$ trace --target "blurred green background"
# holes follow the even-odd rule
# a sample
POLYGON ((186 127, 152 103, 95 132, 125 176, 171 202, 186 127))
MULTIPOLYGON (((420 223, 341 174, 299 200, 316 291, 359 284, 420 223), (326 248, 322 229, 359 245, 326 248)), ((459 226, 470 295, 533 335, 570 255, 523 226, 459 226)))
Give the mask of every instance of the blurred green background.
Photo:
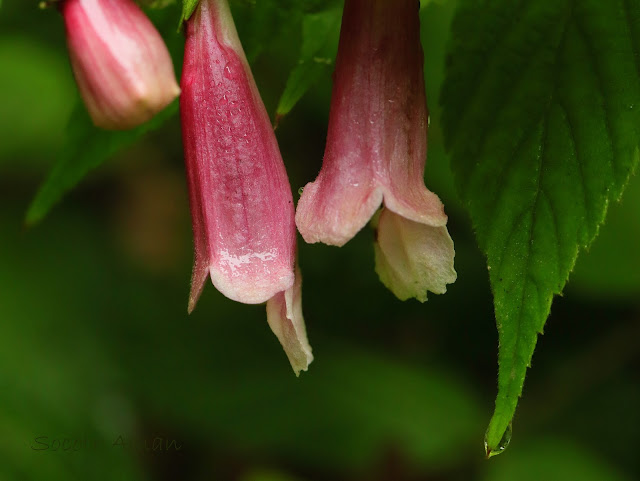
MULTIPOLYGON (((640 258, 640 177, 633 177, 622 203, 611 206, 607 222, 591 251, 582 255, 563 297, 556 299, 544 336, 540 339, 514 425, 512 445, 504 454, 485 462, 482 442, 496 390, 497 338, 484 258, 476 247, 468 218, 457 200, 441 140, 438 103, 449 24, 455 8, 455 1, 430 3, 421 10, 431 124, 426 182, 444 201, 456 250, 457 281, 444 296, 432 295, 427 303, 397 301, 377 280, 373 266, 372 231, 365 229, 343 249, 300 243, 300 261, 304 274, 304 312, 316 361, 297 380, 267 324, 263 307, 235 304, 208 286, 193 316, 186 313, 192 255, 191 236, 179 124, 176 117, 90 174, 40 225, 26 229, 22 223, 27 207, 64 145, 66 123, 78 100, 66 54, 62 21, 54 10, 38 11, 35 1, 4 0, 0 9, 0 480, 218 480, 222 481, 615 480, 640 479, 640 258)), ((299 51, 299 25, 280 15, 271 19, 269 32, 253 29, 260 3, 241 1, 233 4, 236 20, 267 108, 272 114, 299 51)), ((318 83, 276 130, 294 191, 316 176, 322 160, 331 86, 329 74, 318 83)), ((177 5, 151 15, 166 34, 179 71, 182 36, 176 33, 177 5)))

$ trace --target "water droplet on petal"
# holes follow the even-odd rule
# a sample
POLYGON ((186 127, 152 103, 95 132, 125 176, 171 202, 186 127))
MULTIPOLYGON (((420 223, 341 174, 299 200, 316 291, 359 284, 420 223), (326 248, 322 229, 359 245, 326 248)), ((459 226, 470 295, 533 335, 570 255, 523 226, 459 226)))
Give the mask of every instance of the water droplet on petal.
POLYGON ((228 79, 233 79, 234 77, 232 69, 230 65, 230 63, 227 63, 224 69, 223 75, 228 79))

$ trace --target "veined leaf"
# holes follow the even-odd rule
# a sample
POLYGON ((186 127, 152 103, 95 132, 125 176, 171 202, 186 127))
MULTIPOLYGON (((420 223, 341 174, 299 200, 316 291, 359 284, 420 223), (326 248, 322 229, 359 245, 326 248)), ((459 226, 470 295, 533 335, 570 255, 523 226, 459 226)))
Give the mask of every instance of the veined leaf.
POLYGON ((78 105, 72 114, 69 124, 66 144, 56 164, 34 198, 28 210, 26 217, 26 223, 30 225, 34 224, 41 220, 58 201, 79 182, 83 179, 85 175, 122 149, 132 144, 146 133, 159 127, 169 118, 178 112, 178 102, 174 101, 171 105, 148 122, 134 129, 126 131, 107 131, 99 129, 93 126, 83 105, 78 105))
POLYGON ((329 74, 333 69, 333 65, 337 50, 342 12, 341 8, 335 8, 319 13, 305 15, 302 22, 302 43, 299 61, 298 65, 291 72, 277 108, 277 117, 281 117, 287 114, 314 83, 325 74, 329 74))
POLYGON ((487 257, 500 342, 498 389, 495 411, 486 435, 487 455, 496 454, 504 448, 502 439, 511 423, 537 339, 549 314, 553 295, 561 293, 581 248, 590 245, 605 217, 608 203, 619 198, 638 159, 640 116, 640 2, 633 0, 461 0, 453 24, 445 84, 442 92, 443 126, 459 193, 469 210, 479 243, 487 257))

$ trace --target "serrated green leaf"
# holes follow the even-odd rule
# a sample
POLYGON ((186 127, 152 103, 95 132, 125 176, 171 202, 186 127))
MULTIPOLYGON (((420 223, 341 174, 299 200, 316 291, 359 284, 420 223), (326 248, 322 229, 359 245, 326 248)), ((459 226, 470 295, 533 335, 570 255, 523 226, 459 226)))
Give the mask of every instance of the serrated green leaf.
POLYGON ((281 117, 287 114, 314 83, 324 75, 328 75, 333 69, 333 63, 336 55, 341 21, 342 9, 335 8, 316 14, 305 14, 302 23, 302 43, 298 65, 290 73, 285 89, 280 99, 277 109, 277 116, 281 117))
POLYGON ((443 127, 459 192, 469 210, 480 246, 487 256, 500 341, 498 390, 495 411, 486 436, 487 450, 494 452, 513 417, 537 340, 550 310, 553 295, 561 293, 580 249, 590 245, 605 217, 608 202, 619 198, 637 161, 640 120, 640 2, 633 0, 461 0, 453 25, 446 78, 442 93, 443 127))
POLYGON ((134 129, 126 131, 105 131, 93 126, 83 105, 78 105, 72 114, 68 128, 66 144, 56 164, 36 195, 27 212, 25 221, 28 225, 32 225, 42 220, 52 207, 90 171, 97 167, 120 150, 130 145, 147 132, 157 129, 168 119, 178 112, 178 101, 174 101, 171 105, 148 122, 134 129))

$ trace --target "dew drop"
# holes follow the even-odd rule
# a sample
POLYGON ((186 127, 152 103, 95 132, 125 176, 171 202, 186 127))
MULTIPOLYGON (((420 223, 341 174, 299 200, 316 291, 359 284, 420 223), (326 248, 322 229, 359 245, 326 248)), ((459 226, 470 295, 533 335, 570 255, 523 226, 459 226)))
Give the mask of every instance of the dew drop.
POLYGON ((495 449, 490 449, 488 445, 486 435, 485 436, 485 453, 487 458, 495 456, 505 451, 509 445, 511 441, 512 435, 512 425, 511 421, 508 425, 502 438, 495 449))
POLYGON ((231 68, 230 63, 227 63, 224 68, 224 72, 223 73, 224 77, 228 79, 232 79, 234 78, 232 69, 231 68))
POLYGON ((304 188, 305 187, 300 187, 298 190, 298 194, 301 195, 303 194, 304 188))

